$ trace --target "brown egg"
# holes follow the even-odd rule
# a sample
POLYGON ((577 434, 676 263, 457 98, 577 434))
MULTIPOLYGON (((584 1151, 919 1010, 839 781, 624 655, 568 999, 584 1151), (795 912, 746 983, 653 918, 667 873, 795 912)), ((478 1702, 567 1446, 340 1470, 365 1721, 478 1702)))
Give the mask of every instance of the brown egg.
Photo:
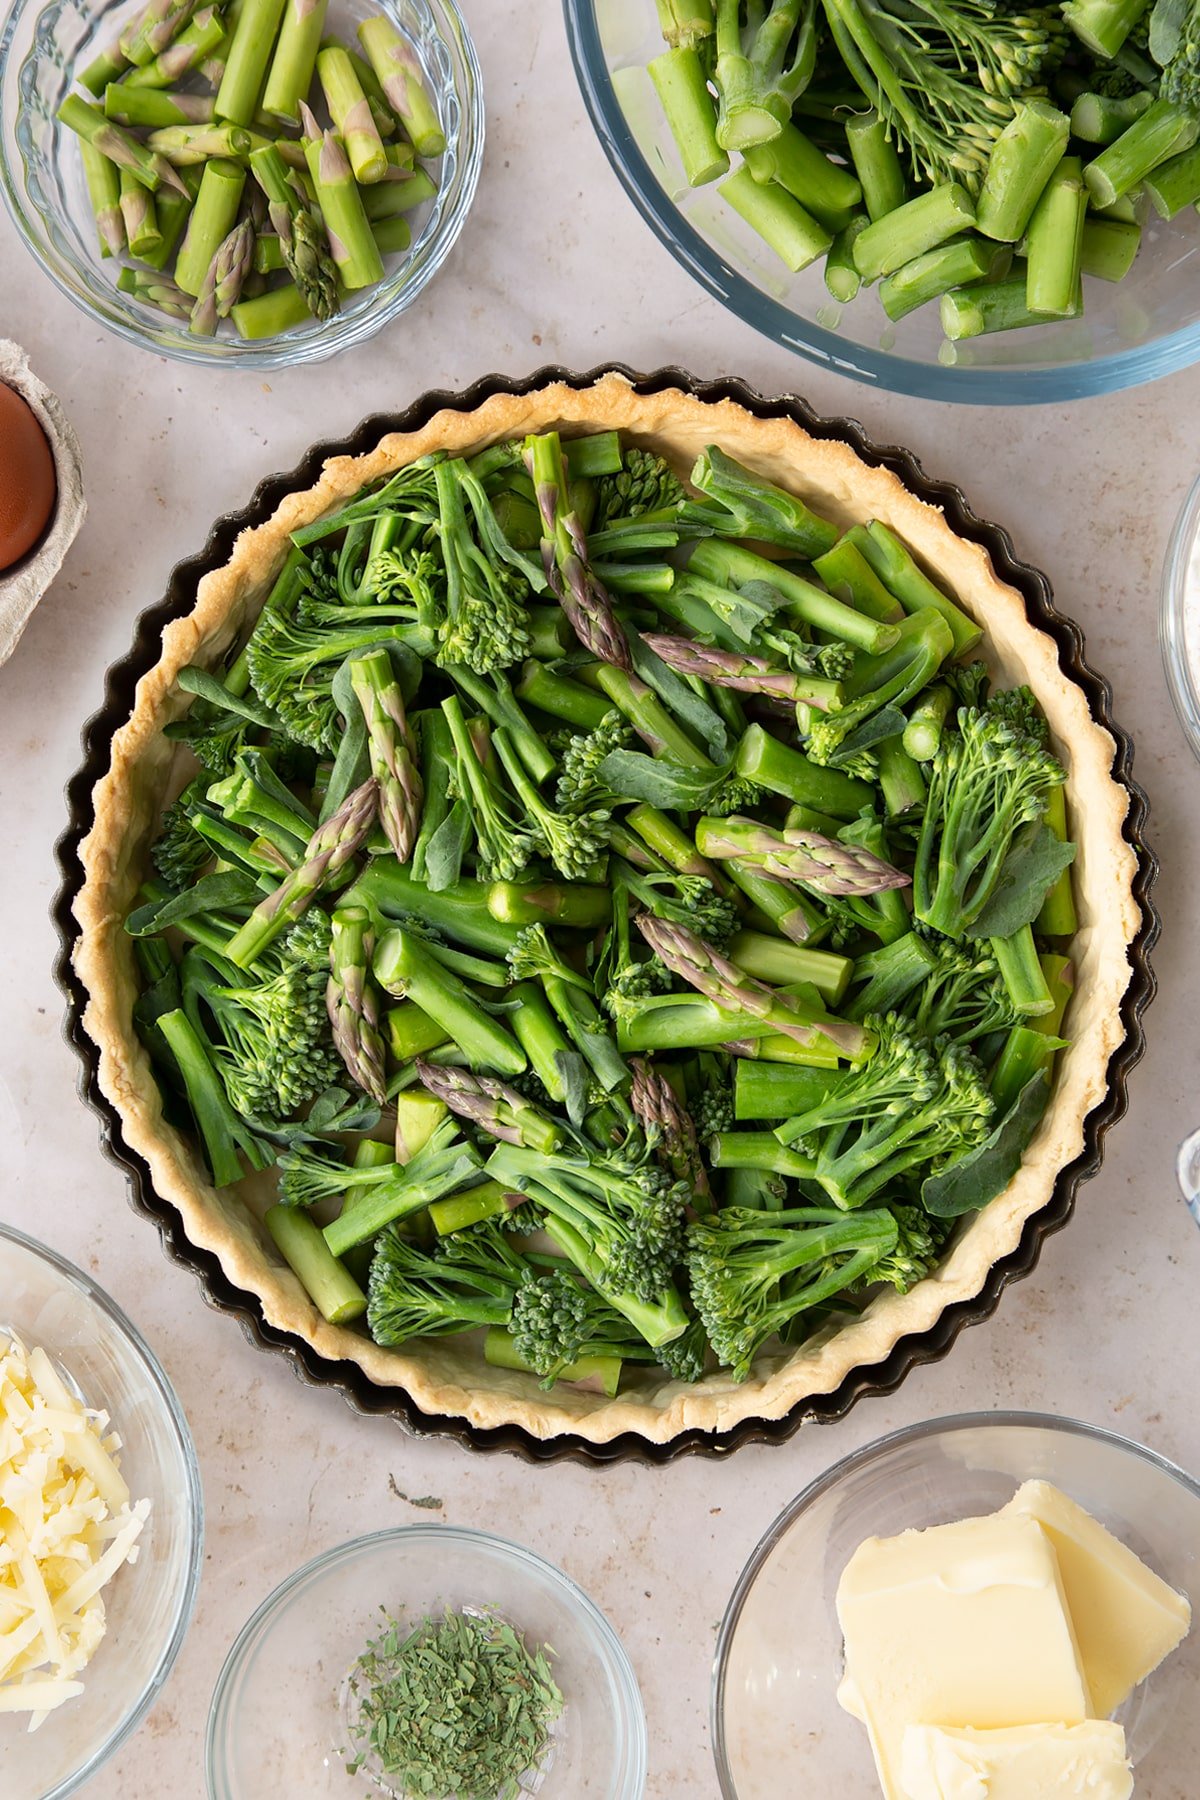
POLYGON ((10 387, 0 381, 0 571, 20 560, 39 541, 54 511, 57 489, 53 456, 42 427, 26 401, 10 387))

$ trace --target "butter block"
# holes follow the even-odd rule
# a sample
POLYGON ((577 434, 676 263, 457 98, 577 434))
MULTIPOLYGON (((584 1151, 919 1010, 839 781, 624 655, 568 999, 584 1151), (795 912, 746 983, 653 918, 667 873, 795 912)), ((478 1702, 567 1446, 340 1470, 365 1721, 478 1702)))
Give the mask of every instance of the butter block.
POLYGON ((1136 1554, 1105 1529, 1079 1505, 1048 1482, 1037 1480, 1025 1483, 1003 1511, 1005 1515, 1030 1517, 1041 1525, 1053 1544, 1096 1716, 1107 1717, 1179 1645, 1190 1629, 1191 1611, 1188 1601, 1152 1572, 1136 1554))
POLYGON ((997 1731, 954 1730, 931 1726, 910 1726, 903 1736, 901 1775, 903 1800, 1129 1800, 1134 1788, 1122 1727, 1109 1722, 1089 1721, 1080 1725, 1043 1724, 997 1731))
POLYGON ((1034 1720, 1081 1724, 1093 1711, 1051 1541, 1034 1518, 1015 1513, 961 1521, 891 1538, 866 1540, 849 1560, 838 1587, 837 1608, 846 1646, 846 1707, 866 1724, 886 1800, 904 1800, 901 1773, 904 1732, 912 1724, 989 1729, 1023 1726, 1034 1720))

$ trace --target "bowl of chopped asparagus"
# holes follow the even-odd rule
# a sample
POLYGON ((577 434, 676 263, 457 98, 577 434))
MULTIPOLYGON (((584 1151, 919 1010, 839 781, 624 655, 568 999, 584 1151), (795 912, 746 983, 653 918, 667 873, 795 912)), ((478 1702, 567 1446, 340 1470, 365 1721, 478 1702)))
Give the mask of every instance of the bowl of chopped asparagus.
POLYGON ((64 900, 75 1038, 117 1157, 178 1257, 311 1379, 341 1385, 362 1408, 533 1455, 722 1448, 840 1412, 985 1315, 1059 1224, 1123 1102, 1123 1071, 1140 1052, 1151 871, 1125 744, 1044 583, 948 489, 846 426, 731 384, 609 370, 434 394, 264 486, 250 515, 222 522, 115 675, 79 781, 64 900))
POLYGON ((858 379, 919 396, 993 405, 1056 401, 1127 387, 1190 365, 1200 356, 1200 285, 1195 278, 1200 192, 1200 18, 1193 0, 1060 0, 1017 11, 978 0, 810 0, 564 0, 572 52, 586 104, 612 165, 646 221, 688 271, 741 317, 782 345, 858 379))
POLYGON ((482 162, 484 116, 478 61, 454 0, 382 0, 379 7, 337 0, 252 0, 229 6, 180 0, 88 7, 79 0, 17 0, 0 36, 0 186, 26 244, 57 285, 90 316, 130 340, 179 359, 253 368, 319 360, 369 337, 415 301, 445 261, 467 218, 482 162))

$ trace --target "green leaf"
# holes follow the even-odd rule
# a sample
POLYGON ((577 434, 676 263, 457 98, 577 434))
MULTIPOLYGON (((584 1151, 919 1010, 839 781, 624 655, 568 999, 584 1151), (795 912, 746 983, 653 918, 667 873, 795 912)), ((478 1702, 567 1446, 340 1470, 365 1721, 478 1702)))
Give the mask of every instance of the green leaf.
POLYGON ((923 1204, 932 1217, 949 1219, 980 1210, 1005 1189, 1019 1170, 1024 1153, 1045 1111, 1050 1091, 1049 1075, 1043 1069, 1027 1082, 1010 1110, 982 1143, 945 1169, 923 1181, 921 1195, 923 1204))
POLYGON ((280 731, 284 728, 277 715, 251 695, 235 695, 216 677, 198 666, 188 665, 180 670, 177 677, 178 684, 183 690, 207 701, 221 711, 243 718, 268 730, 280 731))
POLYGON ((463 857, 471 837, 472 823, 469 809, 462 800, 458 800, 430 838, 425 853, 426 884, 431 891, 440 892, 454 885, 459 879, 463 857))
POLYGON ((715 770, 685 767, 666 758, 654 758, 635 751, 618 749, 610 752, 600 763, 599 772, 606 785, 620 798, 646 803, 660 810, 679 810, 687 812, 703 810, 712 794, 720 787, 730 772, 731 765, 715 770))
POLYGON ((1157 0, 1149 18, 1149 54, 1160 67, 1164 67, 1174 57, 1182 42, 1185 24, 1190 10, 1190 0, 1157 0))
POLYGON ((900 708, 889 705, 865 720, 845 737, 828 759, 829 766, 834 767, 851 760, 860 753, 903 732, 908 719, 900 708))
POLYGON ((577 1051, 557 1051, 554 1058, 555 1065, 565 1090, 564 1105, 569 1119, 577 1128, 581 1126, 586 1113, 589 1088, 589 1075, 587 1066, 582 1056, 577 1051))
POLYGON ((129 935, 136 937, 153 935, 200 913, 227 911, 254 907, 262 897, 262 891, 252 876, 236 871, 224 871, 203 877, 190 888, 159 901, 153 901, 136 908, 127 918, 125 928, 129 935))
POLYGON ((986 905, 965 934, 970 937, 1010 937, 1037 918, 1047 894, 1064 870, 1075 860, 1076 845, 1059 840, 1048 826, 1041 824, 1022 832, 1013 842, 996 887, 986 905))

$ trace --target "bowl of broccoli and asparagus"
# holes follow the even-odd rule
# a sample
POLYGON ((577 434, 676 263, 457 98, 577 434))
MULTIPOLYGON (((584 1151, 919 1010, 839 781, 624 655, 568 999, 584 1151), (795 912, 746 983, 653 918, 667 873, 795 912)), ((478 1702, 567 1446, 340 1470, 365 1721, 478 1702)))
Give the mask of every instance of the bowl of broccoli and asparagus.
POLYGON ((1016 11, 987 0, 785 0, 748 6, 728 0, 564 0, 572 47, 585 99, 609 156, 643 215, 689 270, 743 317, 781 342, 851 374, 911 393, 993 404, 1058 399, 1121 387, 1192 363, 1200 350, 1200 296, 1190 275, 1200 197, 1200 37, 1193 7, 1170 0, 1056 0, 1016 11))
POLYGON ((414 409, 415 424, 330 461, 308 491, 287 485, 177 608, 94 792, 73 950, 97 1075, 142 1178, 273 1331, 435 1418, 599 1447, 630 1435, 653 1445, 794 1415, 985 1294, 1091 1140, 1085 1124, 1131 1045, 1132 947, 1146 926, 1110 738, 1002 568, 888 469, 792 417, 607 373, 590 385, 497 386, 482 404, 414 409))
POLYGON ((179 358, 255 367, 319 359, 362 340, 414 302, 450 252, 473 200, 482 158, 483 111, 478 59, 453 0, 400 0, 376 10, 304 0, 253 0, 238 7, 159 0, 131 11, 119 0, 97 12, 69 0, 19 0, 6 21, 0 52, 4 103, 0 166, 6 198, 28 246, 68 296, 119 334, 179 358))

